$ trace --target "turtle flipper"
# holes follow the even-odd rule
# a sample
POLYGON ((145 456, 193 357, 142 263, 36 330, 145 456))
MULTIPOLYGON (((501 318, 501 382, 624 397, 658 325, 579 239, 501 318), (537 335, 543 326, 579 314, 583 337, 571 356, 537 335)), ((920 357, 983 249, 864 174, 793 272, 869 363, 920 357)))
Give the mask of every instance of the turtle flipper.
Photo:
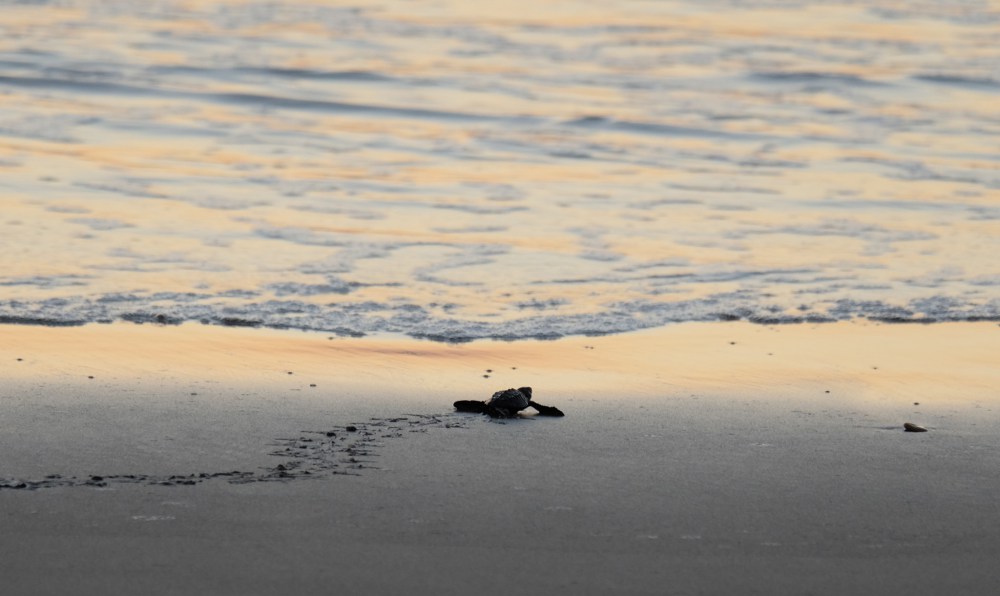
POLYGON ((531 400, 528 404, 532 407, 537 411, 539 415, 557 417, 563 417, 564 413, 556 407, 546 406, 537 403, 531 400))
POLYGON ((484 401, 466 400, 460 400, 455 402, 454 401, 454 406, 458 412, 485 413, 487 410, 487 405, 484 401))

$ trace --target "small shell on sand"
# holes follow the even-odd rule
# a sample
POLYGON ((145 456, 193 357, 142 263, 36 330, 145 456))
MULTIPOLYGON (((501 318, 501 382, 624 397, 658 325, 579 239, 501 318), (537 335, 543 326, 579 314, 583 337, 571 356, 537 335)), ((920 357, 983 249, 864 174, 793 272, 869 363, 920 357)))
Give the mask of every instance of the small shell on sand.
POLYGON ((918 425, 908 422, 903 424, 904 431, 909 432, 927 432, 928 429, 918 425))

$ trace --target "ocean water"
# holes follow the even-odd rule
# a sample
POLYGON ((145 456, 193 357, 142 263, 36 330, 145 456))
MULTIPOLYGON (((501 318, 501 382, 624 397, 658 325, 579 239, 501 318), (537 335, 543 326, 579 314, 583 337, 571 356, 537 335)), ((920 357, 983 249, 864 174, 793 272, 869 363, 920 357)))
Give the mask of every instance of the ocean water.
POLYGON ((857 319, 888 321, 1000 320, 1000 6, 992 2, 877 0, 854 2, 695 0, 424 2, 252 1, 0 0, 0 322, 62 324, 117 321, 246 325, 318 330, 347 336, 388 333, 446 341, 617 333, 681 321, 744 320, 789 324, 857 319))

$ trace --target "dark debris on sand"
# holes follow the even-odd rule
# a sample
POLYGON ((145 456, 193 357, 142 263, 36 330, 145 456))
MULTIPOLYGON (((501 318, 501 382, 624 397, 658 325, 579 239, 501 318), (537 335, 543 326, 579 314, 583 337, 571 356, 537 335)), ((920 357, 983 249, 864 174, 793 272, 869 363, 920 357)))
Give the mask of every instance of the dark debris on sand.
POLYGON ((433 427, 445 428, 464 427, 466 422, 454 415, 430 415, 409 414, 391 418, 373 418, 366 422, 320 430, 302 431, 297 437, 277 438, 272 441, 270 455, 281 459, 282 463, 252 471, 229 471, 201 472, 182 475, 121 474, 70 476, 51 474, 39 479, 0 478, 0 490, 31 490, 60 487, 86 487, 103 488, 115 484, 135 484, 165 486, 194 486, 204 482, 222 479, 234 484, 244 484, 258 482, 286 482, 301 479, 314 479, 340 475, 359 475, 364 469, 377 469, 373 461, 384 441, 403 437, 406 433, 424 432, 433 427))

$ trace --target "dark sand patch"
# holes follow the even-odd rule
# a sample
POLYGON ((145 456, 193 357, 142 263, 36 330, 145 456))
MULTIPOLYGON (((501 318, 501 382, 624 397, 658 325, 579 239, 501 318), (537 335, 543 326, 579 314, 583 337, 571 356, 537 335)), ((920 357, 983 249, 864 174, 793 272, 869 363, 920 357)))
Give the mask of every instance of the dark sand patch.
POLYGON ((75 475, 49 474, 40 479, 0 478, 0 490, 33 490, 61 487, 106 487, 116 484, 139 484, 165 486, 192 486, 214 480, 224 480, 234 484, 246 484, 258 482, 289 482, 295 480, 312 480, 338 475, 359 475, 363 470, 377 468, 375 462, 385 441, 404 437, 405 433, 426 432, 429 427, 452 428, 466 426, 467 419, 454 415, 419 415, 415 414, 383 419, 373 418, 367 422, 335 427, 325 430, 305 430, 297 437, 273 439, 269 444, 274 448, 269 454, 283 461, 272 466, 251 471, 220 471, 162 475, 140 473, 75 475))

